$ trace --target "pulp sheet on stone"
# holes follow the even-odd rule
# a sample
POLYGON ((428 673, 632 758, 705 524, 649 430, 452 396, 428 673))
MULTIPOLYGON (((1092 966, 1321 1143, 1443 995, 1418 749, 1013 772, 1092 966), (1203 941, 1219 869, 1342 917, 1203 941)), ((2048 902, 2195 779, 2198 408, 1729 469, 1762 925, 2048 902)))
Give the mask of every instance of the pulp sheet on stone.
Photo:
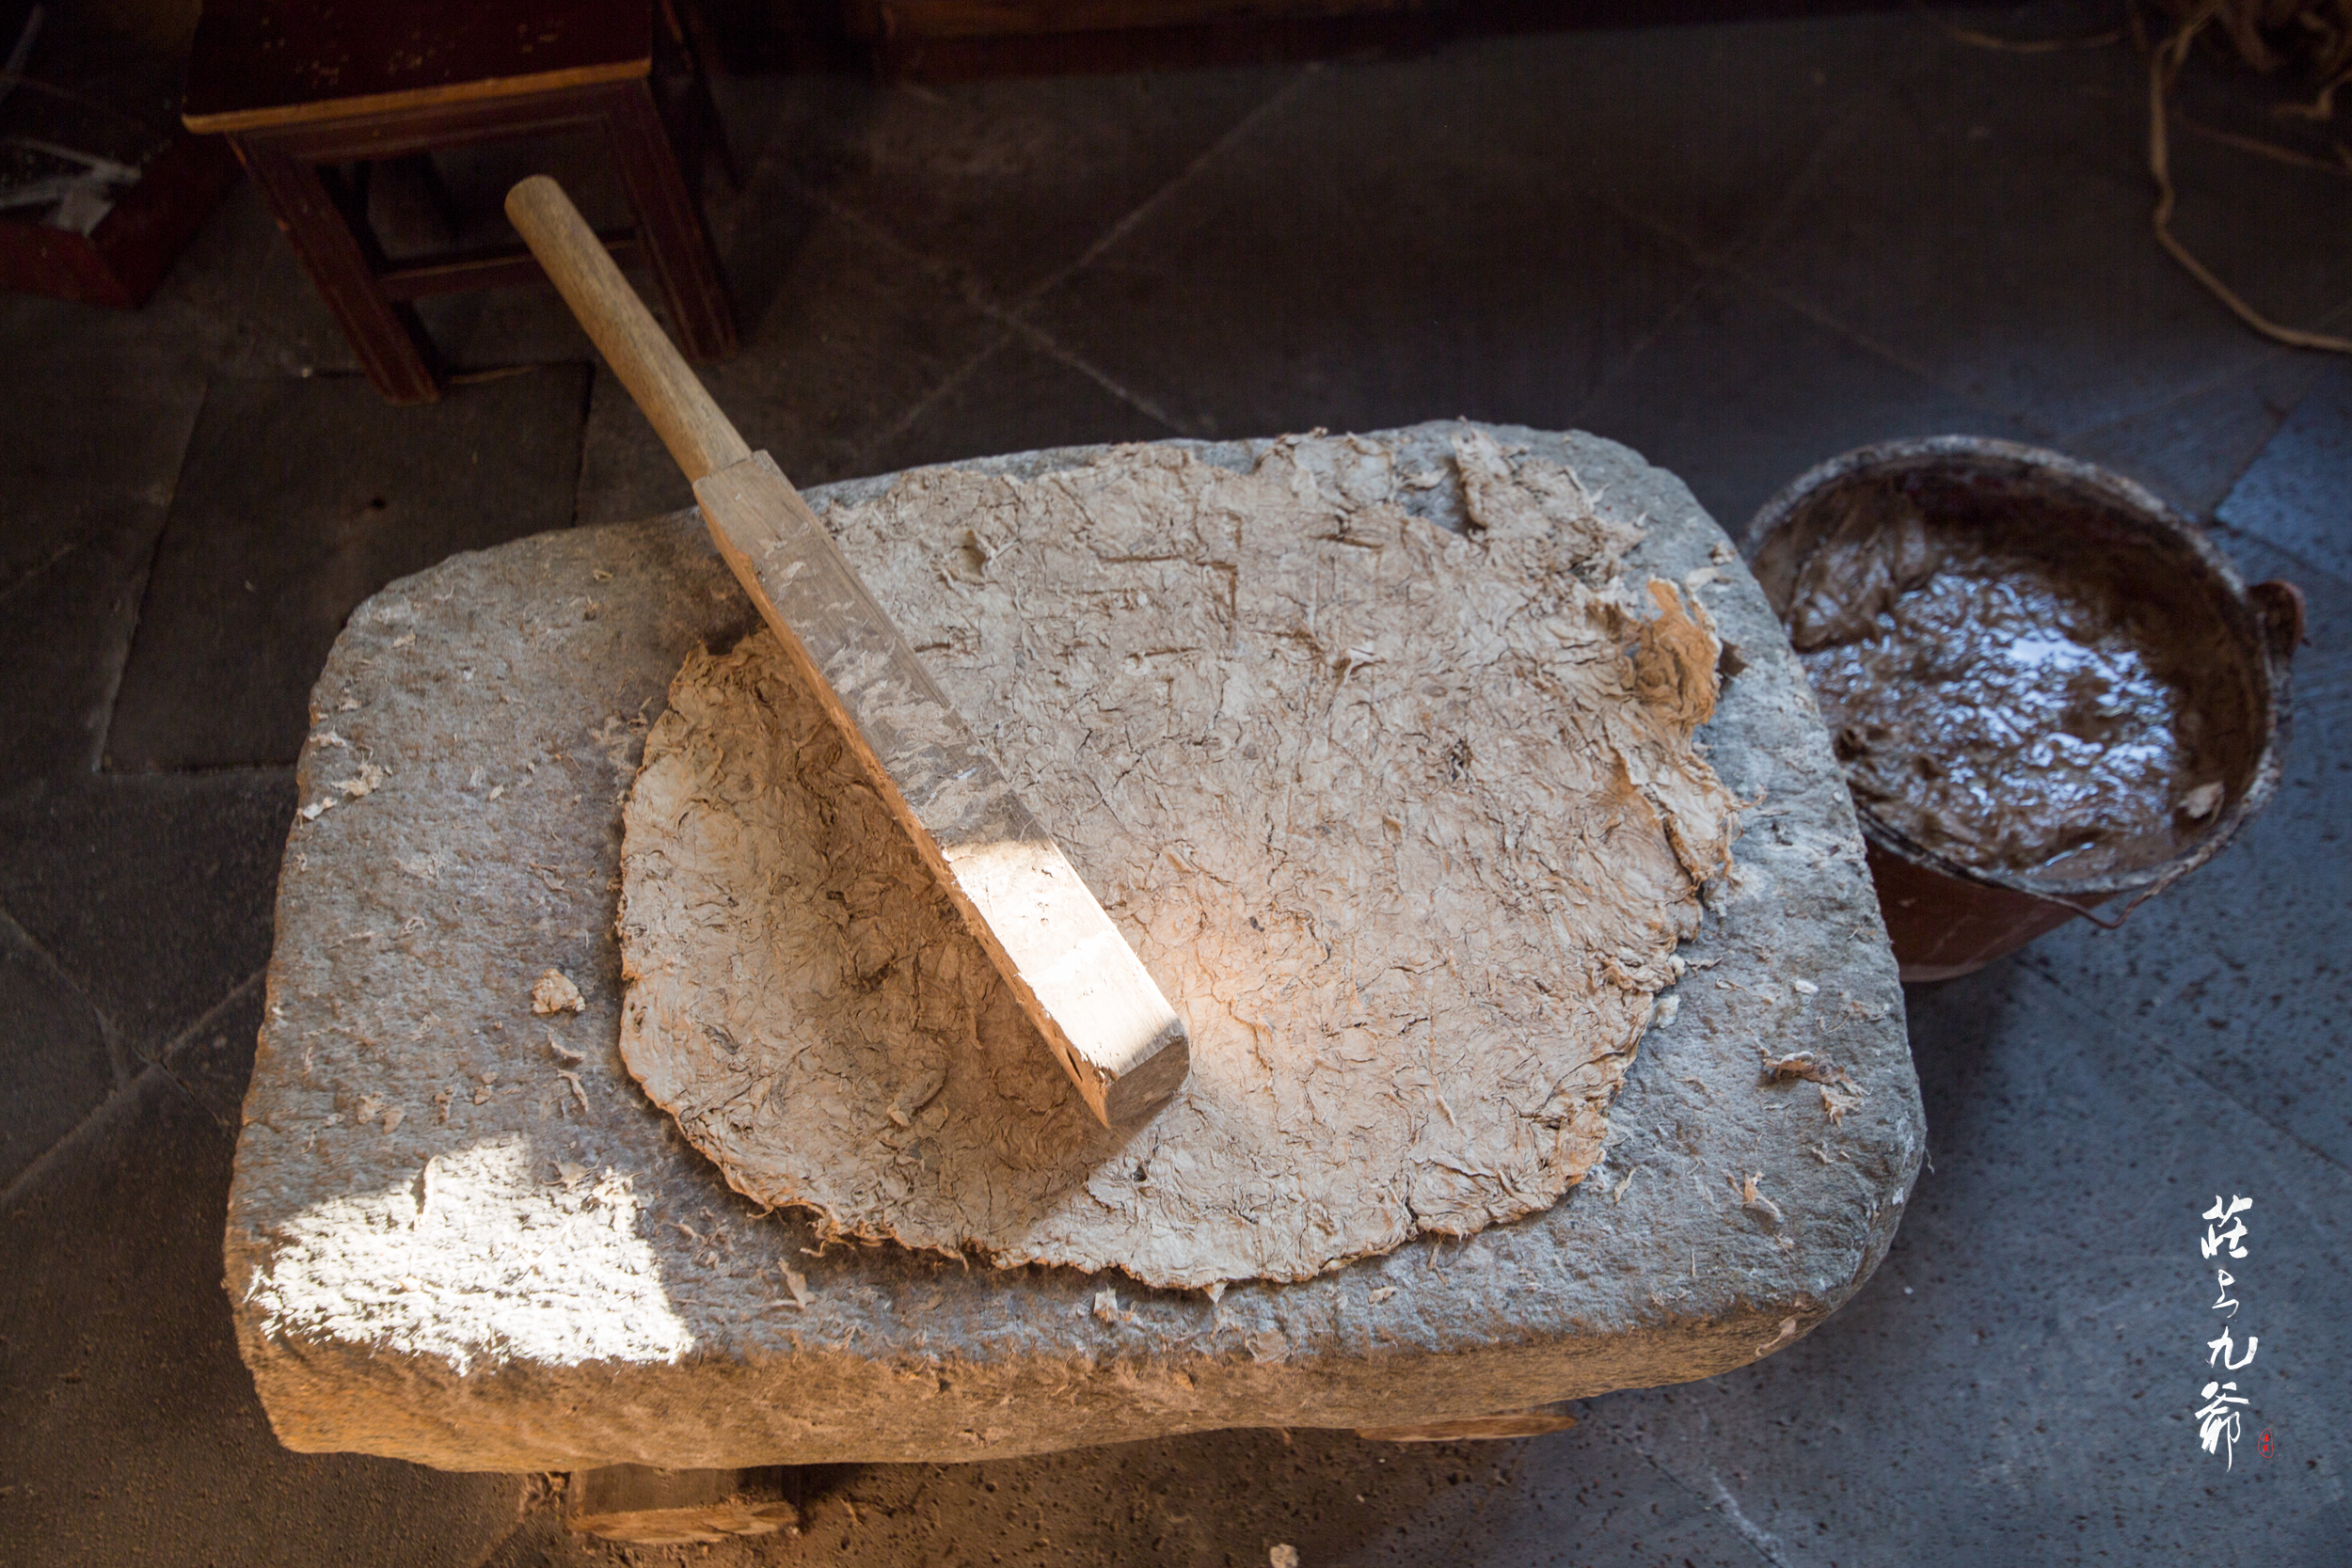
POLYGON ((1718 644, 1705 610, 1666 583, 1616 580, 1635 521, 1605 515, 1564 466, 1511 453, 1473 430, 1454 443, 1471 528, 1455 535, 1397 504, 1437 476, 1399 473, 1391 451, 1363 438, 1285 438, 1243 474, 1167 447, 1136 447, 1029 480, 931 468, 826 518, 846 553, 1189 1022, 1193 1070, 1184 1090, 1139 1127, 1100 1129, 764 630, 680 670, 626 810, 623 1054, 649 1094, 745 1196, 812 1212, 824 1232, 1025 1263, 1121 1270, 1154 1287, 1304 1277, 1430 1232, 1460 1236, 1549 1207, 1598 1160, 1609 1107, 1700 907, 1700 884, 1728 868, 1735 803, 1692 741, 1714 705, 1718 644))

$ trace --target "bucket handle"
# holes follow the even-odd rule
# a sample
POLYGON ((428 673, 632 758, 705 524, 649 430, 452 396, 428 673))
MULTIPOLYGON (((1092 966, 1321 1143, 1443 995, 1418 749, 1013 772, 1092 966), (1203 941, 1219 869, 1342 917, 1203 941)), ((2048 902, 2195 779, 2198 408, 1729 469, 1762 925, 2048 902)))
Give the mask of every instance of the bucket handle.
POLYGON ((2249 586, 2247 594, 2263 625, 2264 636, 2273 657, 2282 662, 2291 659, 2296 650, 2308 641, 2306 598, 2299 587, 2283 579, 2270 579, 2249 586))
MULTIPOLYGON (((2021 889, 2013 889, 2036 900, 2056 905, 2082 917, 2103 930, 2117 930, 2138 907, 2167 889, 2194 866, 2190 863, 2175 863, 2147 886, 2126 895, 2111 917, 2100 913, 2102 906, 2084 904, 2058 894, 2021 889)), ((1902 840, 1909 856, 1958 880, 1971 880, 1970 870, 1931 850, 1902 840)))
POLYGON ((2191 867, 2185 864, 2176 864, 2149 885, 2127 895, 2112 918, 2103 917, 2099 906, 2083 904, 2060 895, 2032 892, 2029 896, 2065 908, 2104 930, 2117 930, 2138 907, 2164 891, 2191 867))

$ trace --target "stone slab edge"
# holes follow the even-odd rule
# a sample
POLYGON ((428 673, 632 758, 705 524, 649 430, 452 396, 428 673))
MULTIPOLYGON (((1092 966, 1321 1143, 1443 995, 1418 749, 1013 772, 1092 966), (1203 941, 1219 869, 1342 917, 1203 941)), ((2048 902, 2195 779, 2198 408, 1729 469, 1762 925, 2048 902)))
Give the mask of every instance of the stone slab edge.
MULTIPOLYGON (((298 777, 303 804, 286 848, 265 1012, 231 1191, 224 1259, 243 1354, 281 1441, 301 1451, 358 1450, 460 1470, 577 1469, 624 1462, 697 1469, 797 1463, 977 1460, 1232 1426, 1373 1426, 1464 1417, 1714 1375, 1793 1344, 1848 1298, 1883 1257, 1920 1163, 1925 1130, 1897 980, 1849 799, 1797 662, 1754 580, 1680 481, 1602 438, 1488 425, 1497 439, 1570 463, 1607 511, 1647 528, 1627 577, 1718 574, 1698 591, 1740 666, 1702 741, 1749 810, 1735 879, 1713 899, 1671 1025, 1651 1028, 1615 1107, 1602 1165, 1550 1211, 1461 1241, 1420 1242, 1302 1284, 1233 1287, 1219 1300, 1059 1269, 998 1270, 883 1246, 816 1250, 806 1223, 743 1201, 639 1091, 617 1055, 619 814, 646 720, 693 644, 728 645, 755 621, 693 515, 544 534, 402 578, 356 610, 319 680, 298 777), (627 1186, 620 1262, 563 1282, 586 1182, 627 1186), (1765 1084, 1762 1047, 1812 1050, 1851 1074, 1860 1103, 1833 1123, 1811 1083, 1765 1084), (489 1168, 502 1170, 429 1245, 401 1233, 429 1208, 436 1173, 489 1168), (552 966, 580 983, 585 1010, 549 1022, 529 1011, 532 980, 552 966), (584 1058, 562 1081, 547 1033, 584 1058), (1780 1215, 1742 1200, 1747 1175, 1780 1215)), ((1444 479, 1411 508, 1449 527, 1461 517, 1443 423, 1378 434, 1444 479)), ((1084 447, 955 465, 1030 476, 1093 458, 1084 447)), ((819 512, 886 489, 886 476, 811 490, 819 512)), ((1265 442, 1183 443, 1210 462, 1247 467, 1265 442)))

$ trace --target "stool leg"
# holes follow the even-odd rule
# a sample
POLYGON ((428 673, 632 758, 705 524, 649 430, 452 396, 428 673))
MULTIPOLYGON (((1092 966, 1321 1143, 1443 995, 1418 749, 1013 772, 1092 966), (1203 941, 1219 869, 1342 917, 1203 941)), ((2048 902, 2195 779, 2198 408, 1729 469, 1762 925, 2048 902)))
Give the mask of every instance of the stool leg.
MULTIPOLYGON (((714 150, 731 193, 740 196, 745 182, 708 83, 719 68, 717 49, 709 40, 699 11, 679 0, 660 0, 660 12, 685 78, 685 112, 691 117, 691 131, 682 138, 687 145, 681 149, 691 160, 686 170, 690 188, 697 188, 703 157, 714 150)), ((663 76, 663 51, 657 47, 652 76, 658 83, 663 76)), ((675 100, 671 113, 679 112, 675 100)))
POLYGON ((703 146, 715 151, 731 193, 740 197, 745 185, 745 177, 729 140, 724 123, 705 76, 698 69, 691 79, 691 89, 696 116, 701 123, 697 135, 703 146))
POLYGON ((665 293, 680 346, 689 359, 712 360, 730 355, 738 345, 733 314, 717 259, 696 206, 680 175, 675 153, 647 81, 640 79, 618 86, 609 100, 605 117, 618 165, 649 256, 665 293))
POLYGON ((364 250, 317 170, 308 164, 244 137, 232 138, 237 151, 380 393, 395 404, 435 402, 440 393, 423 350, 421 330, 411 310, 386 299, 377 290, 364 250))

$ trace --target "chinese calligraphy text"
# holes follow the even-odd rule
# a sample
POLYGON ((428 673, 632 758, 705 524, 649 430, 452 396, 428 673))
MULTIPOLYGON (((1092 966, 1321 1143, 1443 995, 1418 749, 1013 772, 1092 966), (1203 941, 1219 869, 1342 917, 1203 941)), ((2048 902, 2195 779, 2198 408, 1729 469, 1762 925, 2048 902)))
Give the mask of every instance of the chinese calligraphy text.
MULTIPOLYGON (((2207 1223, 2200 1246, 2204 1260, 2214 1263, 2217 1293, 2211 1309, 2234 1320, 2241 1304, 2230 1291, 2237 1282, 2227 1263, 2247 1259, 2247 1225, 2237 1216, 2252 1208, 2251 1198, 2233 1195, 2226 1202, 2217 1194, 2212 1206, 2201 1215, 2207 1223)), ((2244 1409, 2251 1402, 2238 1395, 2236 1380, 2216 1379, 2203 1385, 2201 1397, 2206 1402, 2196 1413, 2201 1447, 2206 1453, 2223 1452, 2226 1467, 2233 1468, 2234 1444, 2242 1434, 2244 1409)), ((2226 1321, 2217 1338, 2207 1341, 2209 1367, 2234 1373, 2250 1366, 2257 1353, 2260 1338, 2249 1332, 2241 1352, 2231 1326, 2226 1321)))

